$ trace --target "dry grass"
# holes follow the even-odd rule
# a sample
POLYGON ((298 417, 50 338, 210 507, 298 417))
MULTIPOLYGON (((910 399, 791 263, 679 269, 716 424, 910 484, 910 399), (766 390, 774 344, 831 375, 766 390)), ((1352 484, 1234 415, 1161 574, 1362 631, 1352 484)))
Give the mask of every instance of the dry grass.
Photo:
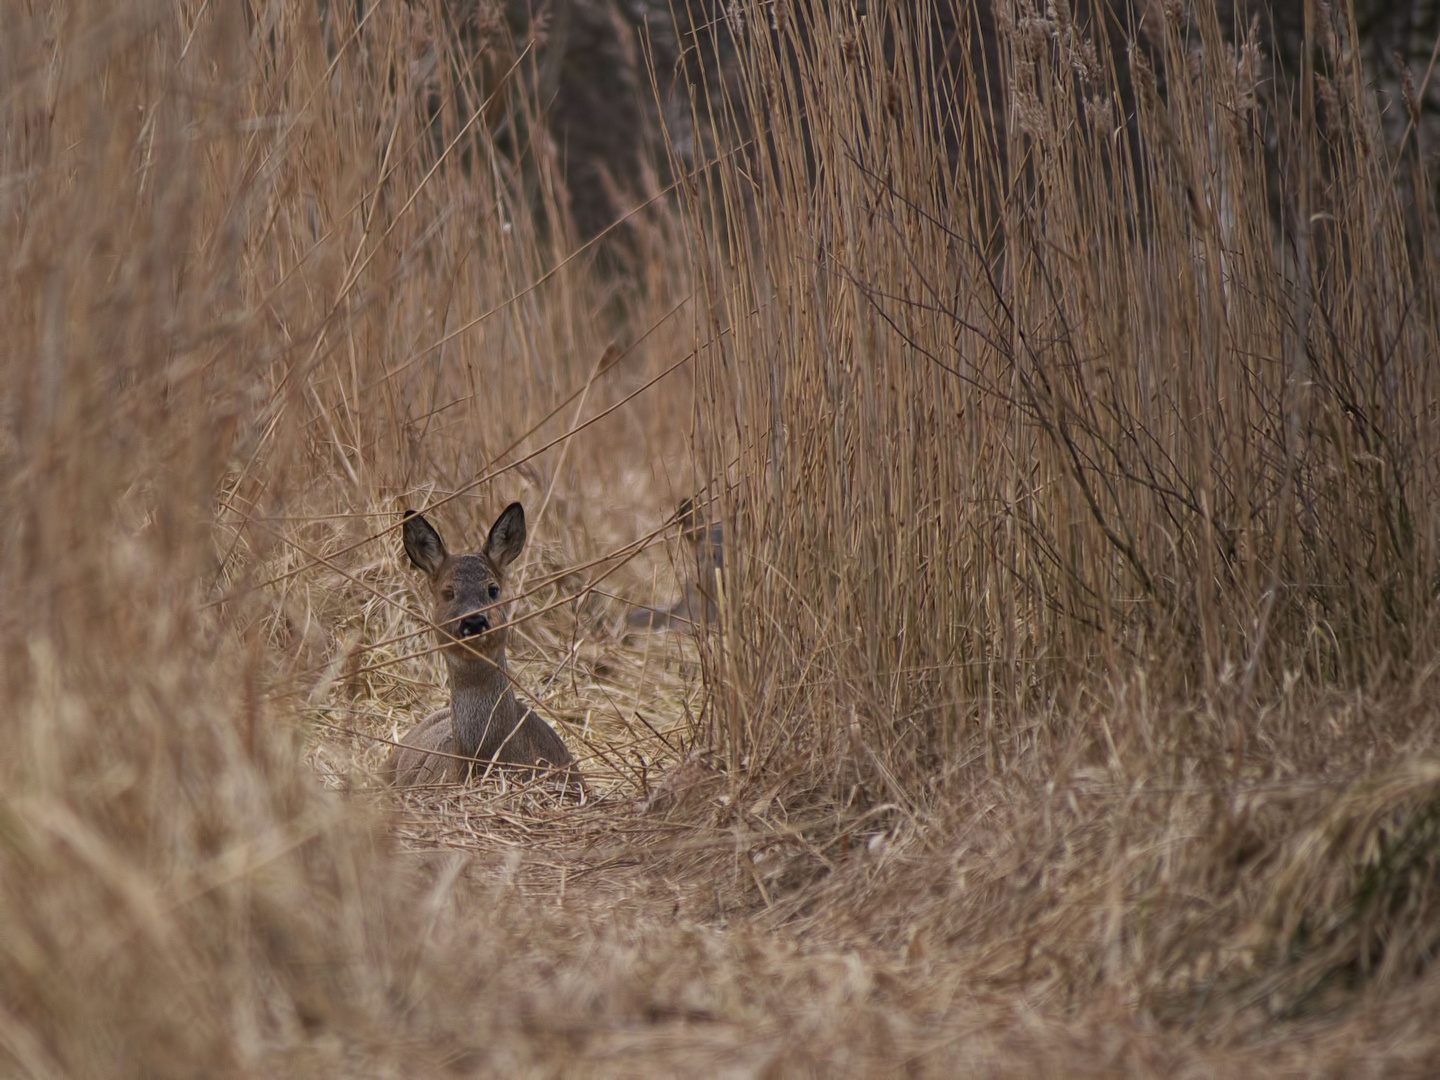
POLYGON ((488 7, 458 28, 447 4, 167 3, 11 4, 0 16, 0 246, 6 266, 0 387, 0 734, 0 1071, 20 1076, 189 1075, 1429 1075, 1439 1047, 1440 756, 1436 743, 1437 236, 1424 146, 1386 144, 1344 10, 1315 5, 1308 67, 1284 78, 1211 8, 1158 4, 1118 51, 1061 5, 1002 4, 993 55, 964 7, 742 3, 727 6, 726 88, 696 88, 694 142, 716 160, 670 188, 634 193, 639 210, 600 245, 578 244, 534 94, 547 42, 512 44, 488 7), (374 779, 389 744, 444 697, 442 673, 394 528, 402 507, 426 508, 449 537, 473 543, 512 497, 530 516, 511 655, 519 690, 574 747, 593 789, 584 805, 515 776, 397 796, 374 779), (728 532, 722 618, 709 636, 624 633, 629 603, 669 600, 687 573, 673 508, 699 490, 728 532))

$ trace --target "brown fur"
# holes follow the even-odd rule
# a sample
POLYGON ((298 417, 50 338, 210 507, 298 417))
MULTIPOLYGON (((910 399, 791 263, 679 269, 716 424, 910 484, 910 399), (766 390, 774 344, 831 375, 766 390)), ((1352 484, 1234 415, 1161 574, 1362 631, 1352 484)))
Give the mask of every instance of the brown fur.
POLYGON ((681 526, 684 539, 691 549, 694 562, 693 578, 686 581, 682 595, 666 608, 636 607, 627 617, 627 625, 639 629, 672 629, 698 631, 718 621, 719 610, 717 601, 724 564, 723 530, 719 523, 707 523, 702 520, 690 498, 681 501, 676 512, 676 519, 681 526))
POLYGON ((406 513, 404 545, 411 562, 428 575, 433 595, 432 618, 449 670, 451 704, 425 718, 409 730, 389 759, 389 780, 400 786, 464 782, 476 764, 497 763, 535 768, 558 767, 583 788, 583 781, 566 746, 554 730, 533 711, 522 707, 513 694, 505 656, 510 604, 503 596, 506 569, 523 548, 526 538, 523 508, 514 502, 498 518, 481 553, 451 556, 435 529, 420 514, 406 513))

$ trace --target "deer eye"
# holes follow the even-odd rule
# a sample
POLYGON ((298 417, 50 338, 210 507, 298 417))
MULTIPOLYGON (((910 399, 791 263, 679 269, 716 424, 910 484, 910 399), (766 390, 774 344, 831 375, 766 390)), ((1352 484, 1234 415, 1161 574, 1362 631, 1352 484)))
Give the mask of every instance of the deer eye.
POLYGON ((455 596, 455 592, 453 588, 447 586, 441 590, 441 598, 446 602, 450 602, 454 600, 455 596))
POLYGON ((491 585, 488 591, 489 597, 493 600, 499 597, 499 587, 495 585, 491 585))

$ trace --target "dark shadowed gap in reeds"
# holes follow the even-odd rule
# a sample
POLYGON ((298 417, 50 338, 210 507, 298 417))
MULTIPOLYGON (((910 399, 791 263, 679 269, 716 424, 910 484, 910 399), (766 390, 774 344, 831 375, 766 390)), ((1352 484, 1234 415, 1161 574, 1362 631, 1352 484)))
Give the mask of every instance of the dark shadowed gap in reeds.
POLYGON ((976 752, 993 768, 1024 749, 1033 720, 1142 669, 1162 699, 1224 702, 1236 743, 1254 707, 1291 690, 1404 684, 1433 657, 1440 390, 1430 180, 1415 146, 1386 147, 1345 6, 1317 5, 1304 69, 1290 79, 1271 69, 1249 26, 1220 26, 1213 5, 1157 5, 1117 50, 1097 14, 1082 20, 1064 3, 995 5, 998 70, 986 70, 975 9, 930 0, 912 5, 738 4, 728 18, 745 64, 738 107, 701 116, 748 149, 711 172, 690 202, 702 305, 704 454, 739 550, 727 582, 726 637, 709 652, 724 691, 720 737, 753 767, 809 755, 840 783, 914 791, 976 752))

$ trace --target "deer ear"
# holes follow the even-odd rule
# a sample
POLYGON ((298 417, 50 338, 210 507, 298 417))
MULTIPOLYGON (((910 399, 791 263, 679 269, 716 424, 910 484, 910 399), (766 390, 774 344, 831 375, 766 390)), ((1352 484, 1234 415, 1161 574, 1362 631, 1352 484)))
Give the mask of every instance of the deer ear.
POLYGON ((686 540, 693 543, 702 539, 705 530, 703 525, 700 521, 692 499, 687 497, 678 504, 676 512, 676 519, 680 525, 686 540))
POLYGON ((490 530, 485 547, 485 554, 497 571, 502 570, 520 554, 526 544, 527 532, 523 506, 518 502, 513 502, 503 511, 490 530))
POLYGON ((403 539, 405 551, 413 565, 433 578, 448 556, 445 545, 440 535, 423 516, 412 510, 405 510, 403 518, 403 539))

